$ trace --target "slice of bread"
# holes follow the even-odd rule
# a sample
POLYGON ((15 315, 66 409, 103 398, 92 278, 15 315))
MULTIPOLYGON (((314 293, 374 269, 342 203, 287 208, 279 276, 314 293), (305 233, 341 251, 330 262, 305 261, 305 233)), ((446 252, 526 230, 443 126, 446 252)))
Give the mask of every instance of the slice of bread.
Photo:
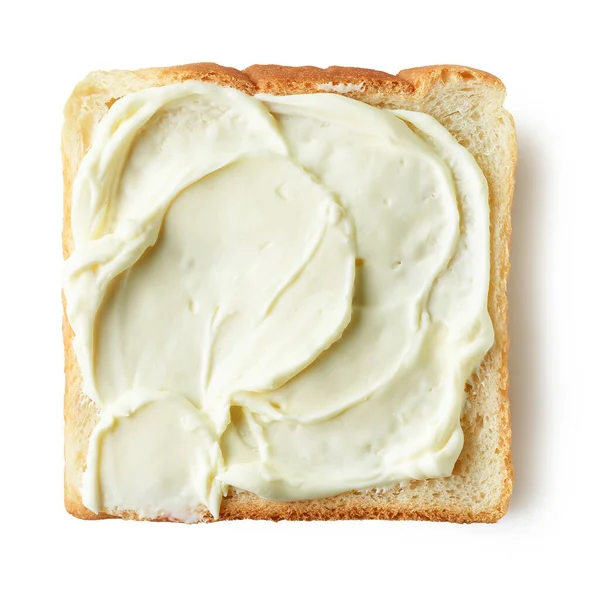
MULTIPOLYGON (((502 107, 506 89, 498 78, 481 71, 462 66, 432 66, 404 70, 395 75, 365 69, 337 67, 326 68, 256 65, 240 71, 210 63, 198 63, 184 66, 127 71, 93 72, 77 85, 66 105, 62 141, 64 184, 64 213, 63 248, 65 259, 73 249, 70 220, 72 185, 82 158, 90 146, 96 126, 114 102, 124 95, 149 87, 196 79, 233 87, 252 95, 259 92, 279 95, 324 92, 337 92, 374 106, 422 111, 434 116, 472 153, 486 176, 489 186, 491 236, 491 266, 489 309, 495 332, 495 342, 480 368, 466 387, 467 397, 461 421, 465 439, 464 447, 451 477, 412 482, 383 490, 353 491, 325 499, 293 502, 278 502, 266 500, 247 492, 234 492, 222 501, 221 519, 313 520, 342 519, 405 519, 461 522, 495 522, 506 513, 512 488, 513 473, 511 464, 508 386, 507 280, 509 269, 510 212, 513 193, 516 158, 516 139, 512 116, 502 107)), ((69 513, 84 519, 109 518, 107 514, 95 515, 82 505, 80 488, 90 434, 98 418, 98 408, 82 393, 80 372, 72 346, 73 332, 65 316, 63 323, 66 383, 65 398, 65 506, 69 513)), ((134 512, 124 512, 119 517, 137 519, 134 512)), ((207 511, 205 520, 212 520, 207 511)))

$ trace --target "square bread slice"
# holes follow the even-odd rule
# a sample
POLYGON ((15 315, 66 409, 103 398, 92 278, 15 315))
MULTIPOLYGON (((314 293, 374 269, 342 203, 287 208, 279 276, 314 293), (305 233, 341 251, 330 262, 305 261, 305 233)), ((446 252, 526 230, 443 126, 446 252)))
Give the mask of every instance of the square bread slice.
MULTIPOLYGON (((259 92, 280 95, 325 92, 337 92, 374 106, 426 112, 436 118, 474 155, 489 183, 491 238, 491 274, 488 306, 495 332, 495 343, 466 387, 467 396, 461 421, 464 437, 464 447, 451 477, 411 482, 384 490, 352 491, 326 499, 292 502, 269 501, 247 492, 234 492, 223 500, 220 520, 243 519, 287 520, 396 519, 447 521, 462 523, 498 521, 506 512, 512 488, 513 472, 511 463, 507 357, 509 343, 507 329, 507 281, 509 270, 510 215, 516 159, 516 136, 512 117, 503 107, 505 88, 501 81, 488 73, 462 66, 432 66, 404 70, 395 75, 359 68, 331 67, 326 69, 272 65, 254 65, 242 71, 209 63, 198 63, 181 66, 127 71, 93 72, 77 85, 66 105, 62 142, 64 185, 63 251, 65 259, 71 254, 73 243, 70 220, 72 187, 82 158, 90 146, 96 126, 117 99, 135 91, 188 80, 201 80, 235 88, 251 95, 259 92)), ((82 519, 110 518, 107 514, 96 515, 83 506, 81 499, 81 480, 85 465, 90 434, 98 419, 97 407, 82 391, 81 373, 72 347, 73 332, 65 315, 63 322, 66 384, 64 407, 65 416, 65 505, 68 512, 82 519)), ((125 512, 118 516, 128 519, 139 518, 132 512, 125 512)), ((205 521, 213 518, 206 511, 205 521)))

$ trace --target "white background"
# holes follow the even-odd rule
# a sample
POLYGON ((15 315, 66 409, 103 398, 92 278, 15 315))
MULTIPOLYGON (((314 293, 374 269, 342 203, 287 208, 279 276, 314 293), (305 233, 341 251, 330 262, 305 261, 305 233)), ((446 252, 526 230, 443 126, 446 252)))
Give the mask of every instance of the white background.
POLYGON ((591 12, 594 2, 531 2, 441 1, 405 2, 247 1, 242 7, 232 0, 143 2, 81 0, 77 2, 10 2, 0 7, 0 347, 0 544, 0 590, 7 591, 154 591, 260 589, 281 591, 394 590, 521 590, 557 585, 590 592, 598 587, 600 382, 598 296, 600 214, 598 92, 598 22, 591 12), (194 526, 109 521, 84 523, 67 515, 62 504, 62 365, 60 284, 61 266, 62 183, 59 144, 62 107, 74 84, 90 70, 178 64, 195 61, 215 61, 240 68, 255 63, 363 66, 395 73, 405 67, 441 63, 469 64, 500 76, 508 88, 507 104, 517 122, 519 158, 513 213, 512 268, 510 283, 510 360, 515 486, 509 513, 497 526, 368 522, 280 524, 242 522, 194 526))

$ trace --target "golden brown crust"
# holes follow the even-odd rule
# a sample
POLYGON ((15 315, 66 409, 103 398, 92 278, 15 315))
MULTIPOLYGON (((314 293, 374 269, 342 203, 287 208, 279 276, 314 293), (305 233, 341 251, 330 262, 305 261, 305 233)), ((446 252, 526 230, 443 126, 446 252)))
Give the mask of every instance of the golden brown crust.
POLYGON ((446 84, 459 81, 464 82, 484 84, 490 86, 497 86, 504 89, 504 85, 500 79, 489 73, 474 68, 456 65, 440 65, 436 66, 426 66, 402 70, 396 75, 411 84, 417 93, 425 95, 438 84, 446 84))
POLYGON ((198 63, 162 68, 155 68, 147 69, 147 73, 156 73, 167 78, 167 83, 180 82, 188 80, 201 80, 205 82, 212 82, 226 86, 230 86, 251 94, 255 94, 255 87, 253 83, 245 73, 234 68, 226 67, 213 63, 198 63))
POLYGON ((382 91, 395 94, 409 94, 413 92, 413 86, 401 78, 383 72, 358 68, 347 68, 334 66, 324 69, 311 66, 291 67, 276 65, 255 65, 243 70, 256 87, 257 92, 273 94, 289 94, 312 93, 319 91, 318 85, 337 84, 353 84, 360 85, 363 92, 369 93, 382 91))
MULTIPOLYGON (((506 289, 509 269, 510 215, 516 158, 516 142, 511 118, 511 133, 506 140, 510 161, 503 186, 496 188, 489 177, 492 238, 492 270, 498 269, 497 277, 491 278, 489 299, 496 339, 480 370, 467 387, 467 404, 461 421, 465 435, 465 445, 451 478, 426 481, 433 499, 424 502, 418 495, 425 482, 413 482, 405 487, 396 487, 386 493, 368 492, 352 492, 325 499, 282 503, 262 499, 249 493, 236 493, 223 500, 221 519, 314 520, 357 519, 397 519, 447 521, 460 523, 495 522, 506 513, 512 488, 513 474, 510 449, 511 436, 508 391, 508 319, 506 289), (475 504, 435 502, 437 496, 459 487, 481 449, 483 426, 490 423, 490 418, 481 416, 476 399, 490 393, 490 374, 495 375, 495 429, 498 433, 498 443, 494 453, 499 461, 501 489, 497 500, 475 504)), ((192 79, 202 80, 233 87, 247 93, 291 94, 321 92, 320 85, 353 84, 361 88, 344 94, 376 106, 400 106, 428 111, 423 102, 441 89, 462 86, 493 88, 500 90, 499 110, 505 87, 499 79, 485 72, 464 66, 442 65, 401 70, 397 75, 366 69, 334 66, 327 68, 255 65, 241 71, 211 63, 196 63, 164 68, 152 68, 131 72, 105 73, 112 79, 110 98, 90 113, 83 113, 85 100, 102 90, 92 75, 77 86, 66 106, 63 134, 64 211, 63 252, 66 259, 72 251, 70 217, 72 184, 81 159, 89 147, 94 127, 115 100, 123 94, 151 86, 159 86, 192 79)), ((73 333, 65 315, 63 323, 63 335, 65 350, 65 507, 70 514, 83 519, 111 518, 106 514, 96 515, 82 505, 78 483, 85 466, 89 437, 98 416, 97 407, 82 393, 80 373, 72 347, 73 333)), ((139 519, 134 512, 124 512, 118 515, 126 519, 139 519)), ((205 513, 204 521, 213 520, 205 513)), ((469 139, 458 139, 466 145, 469 139)), ((503 109, 502 117, 510 117, 503 109)))

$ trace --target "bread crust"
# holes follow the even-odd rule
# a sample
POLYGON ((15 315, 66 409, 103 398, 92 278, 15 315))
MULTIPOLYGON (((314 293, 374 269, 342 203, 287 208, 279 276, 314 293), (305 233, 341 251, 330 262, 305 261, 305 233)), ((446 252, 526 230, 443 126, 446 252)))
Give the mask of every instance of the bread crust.
MULTIPOLYGON (((244 519, 285 520, 389 519, 444 521, 460 523, 495 522, 506 513, 512 488, 513 476, 510 447, 511 438, 508 390, 508 313, 506 289, 509 271, 510 218, 516 161, 516 139, 512 117, 501 107, 506 88, 494 75, 470 67, 451 65, 429 66, 404 70, 395 75, 368 69, 333 66, 325 69, 308 66, 253 65, 242 71, 212 63, 196 63, 179 66, 91 74, 76 86, 66 105, 62 141, 64 189, 63 253, 66 259, 70 254, 73 246, 70 220, 72 185, 82 157, 89 148, 94 128, 115 100, 126 94, 145 88, 189 80, 201 80, 232 87, 252 95, 259 92, 278 95, 323 92, 319 85, 357 85, 343 88, 345 95, 379 107, 402 107, 431 113, 445 124, 455 113, 437 113, 436 98, 461 92, 492 117, 503 118, 504 173, 497 180, 490 157, 472 150, 490 185, 491 269, 489 308, 495 332, 495 343, 467 386, 467 400, 461 422, 465 436, 465 446, 450 478, 416 481, 384 491, 349 492, 325 499, 290 502, 269 501, 247 492, 236 492, 223 500, 220 520, 244 519), (492 492, 490 500, 472 497, 473 480, 481 480, 478 493, 492 492), (490 451, 483 446, 485 430, 495 446, 490 451), (485 463, 490 466, 480 477, 480 466, 485 463)), ((99 416, 97 407, 81 390, 81 375, 72 346, 73 332, 64 314, 63 333, 65 356, 65 507, 70 514, 82 519, 102 519, 116 516, 127 519, 140 519, 134 512, 126 511, 117 515, 94 514, 82 504, 79 485, 85 466, 89 436, 99 416)), ((489 124, 482 122, 478 131, 466 134, 449 129, 467 147, 476 134, 489 133, 489 124)), ((208 522, 213 520, 207 511, 203 520, 208 522)))

